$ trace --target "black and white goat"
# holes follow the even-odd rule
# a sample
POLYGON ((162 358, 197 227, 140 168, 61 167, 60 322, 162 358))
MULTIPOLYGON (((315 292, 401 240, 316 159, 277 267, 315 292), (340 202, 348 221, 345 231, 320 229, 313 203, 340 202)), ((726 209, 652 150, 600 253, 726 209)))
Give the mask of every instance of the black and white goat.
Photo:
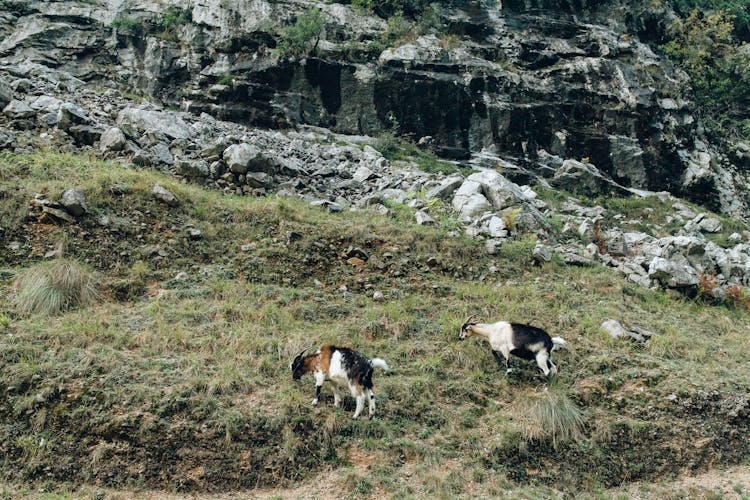
MULTIPOLYGON (((324 345, 319 348, 316 353, 303 356, 306 350, 297 355, 290 365, 294 380, 299 380, 305 373, 312 372, 315 378, 316 390, 315 398, 312 402, 313 406, 317 405, 320 397, 321 388, 325 380, 329 380, 340 386, 348 386, 352 395, 356 400, 356 408, 353 418, 358 419, 364 407, 365 399, 369 401, 369 419, 375 414, 375 395, 372 389, 372 374, 375 367, 388 371, 388 367, 385 361, 379 358, 369 359, 361 353, 348 348, 338 347, 331 345, 324 345)), ((334 405, 339 406, 341 398, 338 392, 334 387, 334 405)))
POLYGON ((535 359, 539 367, 548 379, 553 374, 557 373, 557 369, 550 359, 551 353, 555 348, 565 346, 566 342, 560 337, 551 338, 549 334, 540 328, 528 325, 501 321, 489 324, 470 321, 476 316, 470 316, 461 327, 459 338, 463 339, 469 336, 475 335, 485 338, 490 344, 493 355, 500 366, 502 366, 501 353, 505 360, 506 374, 511 373, 510 362, 510 354, 528 360, 535 359))

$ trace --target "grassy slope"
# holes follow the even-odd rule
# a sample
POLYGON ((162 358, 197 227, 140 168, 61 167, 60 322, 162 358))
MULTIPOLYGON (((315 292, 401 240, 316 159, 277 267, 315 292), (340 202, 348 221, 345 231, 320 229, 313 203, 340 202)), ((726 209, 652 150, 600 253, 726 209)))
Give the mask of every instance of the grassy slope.
POLYGON ((491 257, 466 238, 448 238, 443 230, 414 226, 399 209, 391 219, 364 212, 329 214, 292 200, 236 198, 180 183, 156 173, 49 152, 31 156, 0 156, 0 227, 5 228, 0 265, 0 473, 6 481, 81 482, 117 487, 216 491, 293 485, 297 481, 332 474, 343 492, 399 495, 495 495, 531 482, 539 493, 588 490, 748 459, 746 409, 741 404, 750 384, 745 355, 750 315, 742 311, 703 306, 637 287, 600 268, 532 267, 528 257, 533 240, 519 239, 491 257), (522 410, 547 396, 544 384, 531 365, 509 380, 495 367, 488 348, 475 340, 457 341, 458 326, 472 312, 486 319, 529 321, 567 339, 571 349, 554 355, 561 374, 548 391, 576 403, 585 421, 583 440, 552 445, 522 410), (351 422, 352 400, 334 410, 329 391, 322 407, 311 409, 312 379, 294 384, 287 370, 290 355, 323 342, 346 344, 388 361, 394 371, 375 377, 379 406, 376 420, 351 422), (88 263, 100 273, 105 301, 96 306, 50 318, 17 316, 8 293, 15 274, 63 240, 67 255, 88 263), (54 200, 64 187, 83 187, 92 212, 75 225, 61 225, 29 213, 28 202, 38 192, 54 200), (645 326, 659 333, 645 348, 609 339, 598 324, 609 318, 645 326), (156 181, 176 193, 182 204, 173 209, 154 200, 149 192, 156 181), (371 257, 363 267, 346 260, 349 246, 363 248, 371 257), (199 227, 204 237, 191 241, 186 228, 199 227), (24 243, 20 251, 6 251, 10 240, 24 243), (381 289, 386 300, 373 302, 372 291, 381 289), (101 215, 110 218, 107 227, 95 222, 101 215))

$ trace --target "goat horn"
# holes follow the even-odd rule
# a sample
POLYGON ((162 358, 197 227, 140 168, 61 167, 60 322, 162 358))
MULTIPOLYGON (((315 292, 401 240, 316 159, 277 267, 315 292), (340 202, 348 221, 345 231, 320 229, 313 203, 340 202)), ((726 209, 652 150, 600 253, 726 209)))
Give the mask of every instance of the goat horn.
POLYGON ((469 317, 465 322, 466 323, 470 323, 473 318, 477 318, 475 317, 478 315, 474 314, 470 316, 469 317))
POLYGON ((309 348, 305 348, 296 355, 293 359, 296 359, 303 355, 309 348))

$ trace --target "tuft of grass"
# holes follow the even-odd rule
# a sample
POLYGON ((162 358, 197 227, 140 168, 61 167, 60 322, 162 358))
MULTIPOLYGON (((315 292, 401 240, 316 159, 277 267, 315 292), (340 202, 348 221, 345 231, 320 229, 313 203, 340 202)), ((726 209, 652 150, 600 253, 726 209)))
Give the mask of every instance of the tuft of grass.
POLYGON ((46 316, 51 316, 70 309, 95 303, 98 298, 96 275, 81 264, 75 261, 67 259, 57 259, 50 262, 44 262, 31 267, 21 274, 15 285, 17 292, 15 299, 15 305, 22 314, 40 314, 46 316))
POLYGON ((584 421, 580 410, 564 391, 556 389, 550 389, 528 399, 521 407, 526 419, 523 431, 524 436, 527 441, 551 441, 553 448, 557 449, 560 444, 572 441, 580 441, 583 437, 583 429, 584 421))

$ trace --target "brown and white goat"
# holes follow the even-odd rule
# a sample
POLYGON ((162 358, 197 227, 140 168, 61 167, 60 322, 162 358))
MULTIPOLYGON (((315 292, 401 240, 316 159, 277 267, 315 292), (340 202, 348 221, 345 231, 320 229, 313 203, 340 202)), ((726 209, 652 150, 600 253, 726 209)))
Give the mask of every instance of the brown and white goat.
POLYGON ((550 359, 551 353, 555 348, 565 346, 566 342, 560 337, 552 337, 542 329, 529 325, 501 321, 489 324, 470 321, 476 316, 470 316, 462 326, 459 336, 460 340, 473 335, 479 336, 487 340, 490 344, 493 355, 500 366, 502 362, 499 353, 505 358, 506 375, 513 371, 510 367, 510 356, 514 355, 527 360, 535 359, 539 367, 548 379, 553 374, 557 373, 557 369, 550 359))
MULTIPOLYGON (((316 393, 312 405, 317 406, 320 396, 321 388, 325 380, 329 380, 340 386, 348 386, 352 395, 356 400, 356 407, 353 418, 358 419, 364 407, 365 399, 369 401, 369 419, 375 414, 375 395, 372 389, 372 374, 375 367, 388 371, 388 367, 385 361, 379 358, 369 359, 362 354, 352 349, 330 345, 324 345, 319 348, 316 353, 303 356, 306 350, 297 355, 290 365, 294 381, 300 379, 304 374, 312 372, 316 382, 316 393)), ((334 405, 338 407, 342 398, 334 387, 334 405)))

